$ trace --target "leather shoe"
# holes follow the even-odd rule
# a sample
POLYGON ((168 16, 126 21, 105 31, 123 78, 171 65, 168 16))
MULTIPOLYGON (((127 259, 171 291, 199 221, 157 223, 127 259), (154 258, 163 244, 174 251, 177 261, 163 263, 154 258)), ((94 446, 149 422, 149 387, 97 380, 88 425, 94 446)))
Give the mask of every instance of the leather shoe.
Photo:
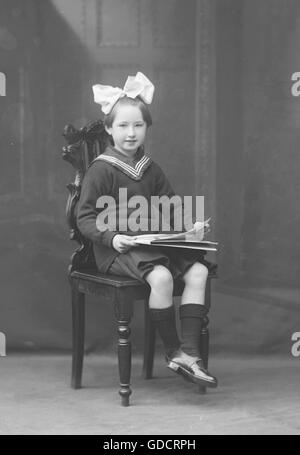
POLYGON ((181 375, 182 377, 190 382, 196 383, 199 385, 206 386, 214 388, 218 385, 217 379, 213 376, 204 368, 202 358, 190 356, 184 352, 180 348, 170 357, 166 357, 167 363, 167 367, 173 371, 181 375))

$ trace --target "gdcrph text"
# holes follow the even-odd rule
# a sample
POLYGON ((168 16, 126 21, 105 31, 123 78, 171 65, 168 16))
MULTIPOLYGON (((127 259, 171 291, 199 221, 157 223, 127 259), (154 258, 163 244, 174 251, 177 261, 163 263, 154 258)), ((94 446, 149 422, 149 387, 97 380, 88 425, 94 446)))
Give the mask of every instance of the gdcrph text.
POLYGON ((146 442, 130 441, 119 441, 111 439, 104 442, 103 447, 104 450, 108 450, 127 451, 132 453, 141 448, 144 449, 145 447, 149 450, 153 450, 157 451, 164 450, 184 450, 182 451, 191 450, 196 450, 196 440, 178 439, 165 439, 167 440, 159 439, 151 439, 146 442))

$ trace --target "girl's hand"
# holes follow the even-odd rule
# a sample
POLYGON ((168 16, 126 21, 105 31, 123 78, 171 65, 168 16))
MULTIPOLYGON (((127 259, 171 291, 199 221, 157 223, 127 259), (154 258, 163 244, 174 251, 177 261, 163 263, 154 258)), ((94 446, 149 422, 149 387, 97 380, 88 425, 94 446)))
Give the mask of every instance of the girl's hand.
POLYGON ((135 242, 135 238, 136 237, 118 234, 113 237, 113 239, 112 244, 114 249, 120 253, 126 253, 131 247, 138 246, 135 242))
POLYGON ((203 222, 195 222, 193 228, 195 233, 199 238, 199 240, 203 240, 204 236, 205 233, 210 231, 210 229, 209 220, 207 220, 203 222))
POLYGON ((194 229, 196 233, 204 229, 204 223, 202 222, 196 221, 193 226, 193 230, 194 229))

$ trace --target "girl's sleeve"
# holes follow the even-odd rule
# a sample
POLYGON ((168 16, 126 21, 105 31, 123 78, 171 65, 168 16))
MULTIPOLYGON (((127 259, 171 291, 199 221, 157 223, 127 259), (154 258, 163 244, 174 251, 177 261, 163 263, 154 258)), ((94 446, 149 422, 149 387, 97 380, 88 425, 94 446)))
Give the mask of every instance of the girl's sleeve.
MULTIPOLYGON (((182 198, 180 198, 180 202, 170 205, 170 225, 173 230, 175 229, 175 219, 180 219, 181 232, 192 229, 194 224, 196 221, 195 217, 193 214, 193 208, 188 205, 189 204, 184 205, 182 198)), ((170 198, 176 195, 173 189, 164 173, 160 167, 155 163, 156 183, 155 194, 159 196, 167 195, 170 198)))
POLYGON ((164 173, 160 167, 156 162, 155 164, 155 195, 160 196, 167 195, 165 196, 171 197, 175 195, 175 193, 172 187, 164 173))
MULTIPOLYGON (((170 198, 177 196, 167 178, 161 168, 155 162, 156 166, 155 168, 156 180, 155 195, 160 196, 166 196, 170 198)), ((175 230, 175 218, 180 220, 181 231, 185 231, 184 207, 181 197, 179 202, 175 199, 173 200, 177 202, 174 204, 170 204, 170 226, 172 230, 175 230)))
POLYGON ((81 193, 77 208, 77 225, 83 236, 97 244, 103 244, 109 247, 112 247, 112 239, 117 233, 109 230, 99 231, 96 225, 96 220, 100 210, 96 208, 97 199, 102 195, 109 195, 111 191, 111 181, 110 176, 105 164, 96 162, 88 169, 82 183, 81 193))

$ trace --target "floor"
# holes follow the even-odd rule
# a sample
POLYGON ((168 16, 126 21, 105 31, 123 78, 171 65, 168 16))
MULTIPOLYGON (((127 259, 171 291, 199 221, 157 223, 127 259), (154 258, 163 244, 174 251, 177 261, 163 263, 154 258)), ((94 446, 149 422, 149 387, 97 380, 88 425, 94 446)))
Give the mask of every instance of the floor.
POLYGON ((214 356, 210 363, 210 371, 218 377, 220 385, 217 389, 210 389, 206 395, 197 394, 197 386, 184 381, 178 376, 165 368, 162 356, 158 354, 155 363, 155 379, 146 381, 141 378, 141 357, 133 358, 131 406, 126 408, 119 406, 117 366, 114 355, 107 356, 92 354, 86 356, 83 381, 84 388, 74 391, 69 387, 70 365, 70 355, 33 355, 9 354, 5 357, 0 357, 0 404, 1 408, 0 421, 0 434, 39 434, 144 435, 257 434, 300 434, 300 357, 270 355, 234 357, 214 356))

